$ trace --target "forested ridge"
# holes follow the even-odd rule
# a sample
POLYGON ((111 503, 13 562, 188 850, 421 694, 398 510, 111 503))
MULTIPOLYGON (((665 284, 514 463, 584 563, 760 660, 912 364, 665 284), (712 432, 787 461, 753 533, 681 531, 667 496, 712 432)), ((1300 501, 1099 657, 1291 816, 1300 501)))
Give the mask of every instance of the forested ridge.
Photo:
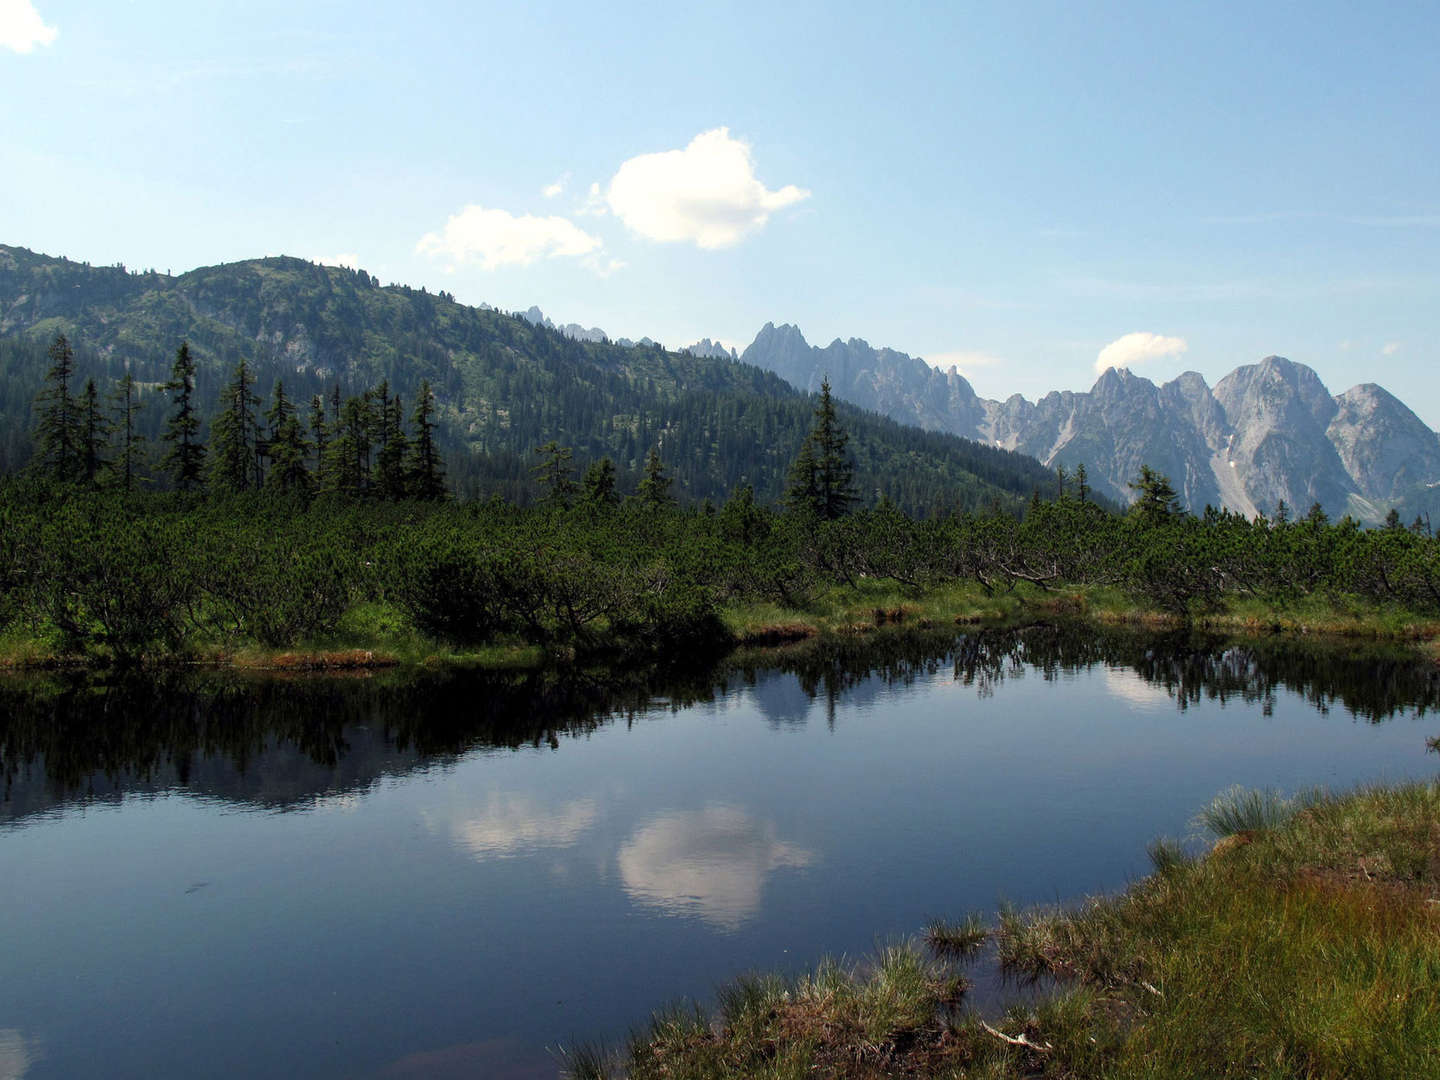
MULTIPOLYGON (((58 332, 74 346, 77 380, 94 377, 103 396, 128 372, 143 404, 135 422, 154 448, 170 401, 161 393, 179 344, 187 342, 195 362, 201 439, 208 438, 220 395, 243 360, 262 402, 280 380, 293 401, 348 399, 384 383, 409 411, 423 381, 434 391, 436 434, 451 492, 465 497, 532 498, 533 449, 552 440, 571 449, 580 468, 609 456, 622 483, 636 483, 652 449, 667 462, 681 500, 721 499, 746 484, 763 503, 782 497, 788 469, 807 432, 814 400, 754 366, 668 351, 658 346, 576 341, 512 315, 456 303, 451 296, 380 283, 368 273, 276 257, 199 269, 179 276, 88 265, 0 245, 0 470, 13 471, 30 460, 34 402, 48 367, 46 351, 58 332)), ((863 506, 886 497, 912 513, 941 513, 996 504, 1014 509, 1049 477, 1034 459, 955 437, 922 431, 840 404, 856 468, 856 490, 863 506)), ((150 475, 151 485, 164 487, 164 475, 150 475)))

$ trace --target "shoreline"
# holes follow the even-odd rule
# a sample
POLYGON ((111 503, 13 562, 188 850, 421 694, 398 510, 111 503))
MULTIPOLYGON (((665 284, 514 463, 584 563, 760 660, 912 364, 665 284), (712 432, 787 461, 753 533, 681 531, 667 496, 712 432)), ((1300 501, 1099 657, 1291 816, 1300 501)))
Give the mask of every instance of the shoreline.
MULTIPOLYGON (((785 649, 819 639, 854 638, 894 628, 930 633, 969 627, 1010 627, 1038 620, 1062 620, 1160 632, 1188 630, 1242 638, 1280 638, 1387 643, 1413 650, 1417 658, 1440 663, 1440 618, 1424 618, 1396 607, 1310 598, 1285 607, 1248 601, 1232 602, 1223 609, 1188 618, 1136 604, 1114 590, 1082 587, 1042 589, 1024 585, 1004 594, 988 595, 969 583, 942 586, 916 595, 876 581, 827 590, 802 607, 755 604, 723 606, 717 615, 721 629, 713 641, 714 661, 746 649, 785 649)), ((170 654, 145 656, 129 666, 144 669, 203 668, 295 673, 358 672, 393 668, 524 669, 589 662, 648 663, 656 659, 655 651, 628 651, 598 638, 593 650, 553 649, 519 641, 502 641, 472 649, 455 648, 421 634, 393 609, 371 603, 354 608, 353 626, 322 642, 275 648, 251 644, 200 643, 170 654)), ((42 635, 17 633, 14 627, 0 637, 0 671, 105 670, 119 666, 104 651, 65 652, 42 635)))
POLYGON ((1356 1076, 1440 1076, 1440 986, 1440 782, 1431 781, 1292 797, 1233 789, 1217 797, 1197 818, 1216 841, 1202 853, 1162 839, 1149 845, 1152 873, 1117 894, 1025 912, 1002 906, 994 923, 979 915, 933 922, 918 939, 885 947, 860 964, 828 960, 795 977, 765 972, 744 976, 719 990, 713 1013, 692 1004, 668 1007, 619 1049, 591 1045, 567 1049, 565 1074, 575 1080, 717 1080, 824 1075, 844 1080, 1058 1077, 1250 1076, 1335 1078, 1356 1076), (1054 993, 1013 1005, 998 1017, 965 1009, 966 968, 985 953, 1015 980, 1048 980, 1054 993))

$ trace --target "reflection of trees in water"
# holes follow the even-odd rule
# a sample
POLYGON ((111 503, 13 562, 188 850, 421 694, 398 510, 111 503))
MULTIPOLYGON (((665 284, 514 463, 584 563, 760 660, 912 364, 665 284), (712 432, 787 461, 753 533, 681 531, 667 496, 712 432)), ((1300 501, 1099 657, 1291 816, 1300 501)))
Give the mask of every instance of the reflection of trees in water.
POLYGON ((558 746, 560 735, 587 733, 618 716, 631 717, 650 708, 656 691, 663 688, 675 709, 711 695, 715 684, 709 671, 697 678, 672 675, 658 682, 650 672, 590 672, 573 670, 542 672, 381 673, 368 677, 279 677, 230 672, 141 674, 98 680, 78 675, 0 679, 0 816, 21 816, 73 798, 112 798, 124 793, 177 788, 284 809, 326 793, 366 788, 382 776, 450 760, 476 749, 558 746))
POLYGON ((989 696, 1006 680, 1034 671, 1048 680, 1103 664, 1132 671, 1148 684, 1164 690, 1182 710, 1201 699, 1255 703, 1269 714, 1281 689, 1300 695, 1313 707, 1325 713, 1338 703, 1360 718, 1376 723, 1404 711, 1426 712, 1440 702, 1440 670, 1399 647, 1349 642, 1299 642, 1292 638, 1229 639, 1183 632, 1155 633, 1071 625, 1048 625, 1009 630, 984 630, 965 636, 954 649, 955 678, 989 696))
POLYGON ((810 643, 782 652, 740 654, 723 665, 694 671, 387 672, 361 677, 280 677, 232 672, 164 672, 96 680, 72 674, 0 678, 0 818, 19 818, 70 801, 176 788, 278 809, 313 805, 316 796, 365 790, 382 777, 446 763, 475 750, 559 746, 561 738, 663 710, 677 710, 783 673, 811 700, 822 699, 832 726, 837 705, 946 672, 985 695, 1029 672, 1051 680, 1102 664, 1129 671, 1168 694, 1181 709, 1202 699, 1239 699, 1269 709, 1282 688, 1301 695, 1319 710, 1338 704, 1374 723, 1407 709, 1423 713, 1440 701, 1440 671, 1400 649, 1350 643, 1319 645, 1278 638, 1240 641, 1178 633, 1160 634, 1085 626, 1047 625, 966 633, 889 631, 810 643))

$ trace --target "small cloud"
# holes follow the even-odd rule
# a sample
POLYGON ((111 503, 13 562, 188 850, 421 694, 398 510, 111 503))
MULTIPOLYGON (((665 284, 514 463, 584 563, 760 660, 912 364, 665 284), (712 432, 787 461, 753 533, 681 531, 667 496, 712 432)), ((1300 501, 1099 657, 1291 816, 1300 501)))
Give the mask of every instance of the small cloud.
POLYGON ((722 127, 696 135, 685 149, 639 155, 624 162, 609 183, 605 198, 609 209, 633 231, 650 240, 667 243, 692 242, 704 250, 732 247, 749 233, 764 226, 772 213, 808 198, 811 192, 792 185, 769 191, 755 175, 750 146, 730 136, 728 128, 722 127))
POLYGON ((1133 332, 1117 339, 1100 350, 1094 366, 1097 373, 1102 373, 1109 368, 1129 368, 1151 360, 1178 355, 1187 351, 1188 345, 1184 338, 1163 336, 1148 332, 1133 332))
POLYGON ((352 253, 341 253, 339 254, 315 257, 314 261, 322 265, 341 267, 353 270, 361 270, 359 254, 352 253))
POLYGON ((943 371, 953 367, 957 368, 960 374, 964 375, 977 369, 1001 365, 1007 362, 1004 358, 981 352, 962 350, 930 354, 925 360, 930 365, 943 371))
POLYGON ((0 0, 0 46, 22 54, 30 53, 37 45, 50 45, 58 35, 58 28, 45 23, 30 0, 0 0))
POLYGON ((599 183, 592 183, 590 187, 585 200, 574 212, 579 216, 604 216, 609 213, 604 194, 599 183))
POLYGON ((1342 351, 1349 351, 1352 347, 1352 342, 1349 338, 1338 342, 1338 348, 1342 351))
POLYGON ((547 199, 551 199, 556 198, 563 194, 566 189, 570 175, 568 171, 552 183, 545 186, 542 190, 542 195, 547 199))
POLYGON ((416 253, 447 259, 451 270, 468 263, 477 262, 482 269, 493 270, 503 266, 532 264, 542 258, 582 258, 597 254, 603 246, 600 239, 583 231, 568 219, 556 216, 513 215, 506 211, 472 204, 450 217, 442 230, 425 234, 416 245, 416 253))
POLYGON ((585 257, 581 260, 581 264, 595 273, 602 278, 607 278, 628 265, 624 260, 598 254, 585 257))
POLYGON ((1381 350, 1382 355, 1389 357, 1394 355, 1401 350, 1403 343, 1399 341, 1392 341, 1384 344, 1381 350))

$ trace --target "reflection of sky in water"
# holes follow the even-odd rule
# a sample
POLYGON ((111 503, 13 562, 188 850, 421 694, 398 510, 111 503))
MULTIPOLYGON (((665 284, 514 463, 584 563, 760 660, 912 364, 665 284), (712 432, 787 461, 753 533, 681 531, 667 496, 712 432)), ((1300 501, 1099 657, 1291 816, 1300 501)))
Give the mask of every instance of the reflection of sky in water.
POLYGON ((814 853, 778 839, 773 825, 761 822, 735 807, 711 805, 703 810, 665 813, 637 830, 620 849, 618 860, 623 886, 634 900, 674 915, 694 915, 711 925, 729 932, 738 928, 759 911, 765 878, 777 869, 809 867, 815 860, 814 853))
POLYGON ((20 1031, 13 1029, 0 1029, 0 1080, 22 1080, 31 1067, 43 1057, 38 1047, 27 1041, 20 1031))

